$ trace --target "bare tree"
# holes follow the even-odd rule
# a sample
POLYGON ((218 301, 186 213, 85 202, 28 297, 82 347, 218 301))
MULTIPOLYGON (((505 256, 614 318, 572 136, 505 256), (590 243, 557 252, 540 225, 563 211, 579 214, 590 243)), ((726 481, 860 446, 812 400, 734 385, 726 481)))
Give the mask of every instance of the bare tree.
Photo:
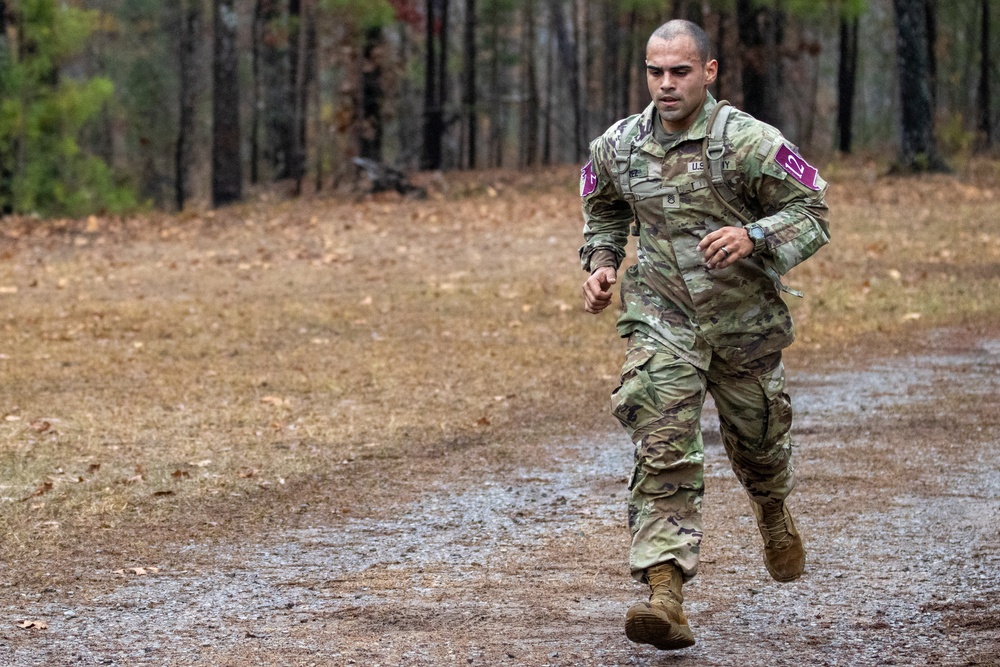
POLYGON ((361 122, 359 157, 382 163, 382 144, 383 132, 381 107, 383 95, 382 86, 382 74, 380 50, 382 46, 382 28, 378 26, 366 28, 362 50, 361 71, 361 100, 360 104, 361 122))
POLYGON ((235 0, 215 0, 214 14, 213 116, 212 173, 212 206, 220 206, 242 199, 242 175, 240 146, 241 138, 240 129, 237 32, 238 16, 235 7, 235 0))
POLYGON ((563 0, 551 0, 552 21, 558 50, 560 64, 568 82, 570 102, 573 115, 573 130, 572 137, 573 159, 577 162, 581 161, 585 141, 583 125, 585 119, 582 104, 582 96, 579 60, 573 34, 569 31, 566 19, 563 13, 563 0))
POLYGON ((782 117, 780 88, 782 79, 780 48, 784 40, 784 12, 779 7, 770 7, 756 4, 751 0, 737 0, 736 6, 740 43, 743 50, 742 75, 743 109, 758 119, 780 128, 782 124, 782 117))
POLYGON ((288 176, 295 180, 295 193, 300 194, 305 168, 306 72, 308 60, 305 53, 307 30, 303 30, 303 23, 308 21, 308 12, 303 12, 303 0, 289 0, 289 37, 288 42, 289 64, 289 75, 287 88, 288 100, 286 104, 292 113, 291 128, 287 150, 289 157, 288 176))
POLYGON ((179 122, 175 153, 175 204, 178 211, 183 211, 188 194, 189 171, 192 160, 192 148, 195 131, 196 109, 198 98, 198 74, 197 67, 202 25, 202 4, 200 0, 180 0, 179 82, 179 122))
POLYGON ((902 114, 899 168, 911 171, 939 171, 948 169, 938 154, 934 134, 931 75, 928 48, 925 0, 893 0, 897 32, 897 57, 899 72, 902 114))
POLYGON ((839 63, 838 72, 838 112, 837 116, 838 144, 839 150, 847 155, 852 152, 853 111, 857 74, 859 17, 841 17, 840 23, 839 63))
POLYGON ((992 147, 991 108, 991 93, 990 78, 991 70, 990 43, 990 0, 981 0, 981 32, 980 75, 978 91, 978 110, 979 116, 978 125, 983 145, 987 149, 992 147))
POLYGON ((535 35, 535 0, 525 0, 523 7, 522 58, 522 85, 523 91, 521 109, 521 163, 527 165, 535 165, 538 161, 538 145, 540 104, 538 90, 535 35))
MULTIPOLYGON (((18 151, 9 151, 5 150, 11 147, 0 145, 0 149, 5 149, 0 155, 0 215, 8 214, 13 211, 13 182, 14 174, 12 166, 9 162, 10 156, 18 151), (3 155, 5 151, 9 155, 3 155)), ((10 46, 8 42, 8 28, 11 24, 6 1, 0 0, 0 99, 5 98, 7 93, 3 86, 3 77, 6 68, 10 65, 9 60, 10 46)))
POLYGON ((446 56, 448 0, 426 0, 426 57, 424 109, 423 146, 421 167, 425 169, 441 169, 443 161, 443 136, 445 128, 443 102, 445 98, 446 80, 444 68, 446 56))
POLYGON ((477 161, 477 136, 478 132, 476 75, 477 63, 476 22, 476 0, 465 0, 464 53, 463 108, 466 115, 467 167, 475 170, 477 161))

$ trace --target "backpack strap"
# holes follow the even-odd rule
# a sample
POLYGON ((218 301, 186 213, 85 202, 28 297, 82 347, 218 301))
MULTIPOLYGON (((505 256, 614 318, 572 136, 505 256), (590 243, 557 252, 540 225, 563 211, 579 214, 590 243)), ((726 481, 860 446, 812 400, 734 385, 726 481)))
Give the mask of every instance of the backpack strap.
POLYGON ((637 114, 625 124, 616 146, 615 161, 613 167, 613 174, 617 181, 622 198, 627 202, 633 213, 634 218, 631 232, 633 236, 638 236, 638 221, 635 215, 634 203, 637 199, 631 188, 631 180, 629 176, 632 149, 637 127, 642 118, 642 114, 637 114))
MULTIPOLYGON (((725 144, 725 128, 733 108, 726 100, 719 101, 708 121, 709 131, 706 136, 703 148, 705 166, 704 171, 709 188, 718 201, 739 219, 745 225, 751 224, 756 219, 725 181, 723 175, 725 144)), ((781 283, 780 275, 769 258, 761 257, 764 270, 780 290, 801 298, 804 294, 781 283)), ((768 143, 768 152, 772 146, 768 143)))
POLYGON ((706 135, 703 146, 704 160, 704 172, 710 188, 717 199, 745 225, 754 221, 754 216, 744 205, 732 188, 727 184, 724 177, 725 129, 733 108, 728 101, 722 100, 717 103, 708 121, 709 130, 706 135))

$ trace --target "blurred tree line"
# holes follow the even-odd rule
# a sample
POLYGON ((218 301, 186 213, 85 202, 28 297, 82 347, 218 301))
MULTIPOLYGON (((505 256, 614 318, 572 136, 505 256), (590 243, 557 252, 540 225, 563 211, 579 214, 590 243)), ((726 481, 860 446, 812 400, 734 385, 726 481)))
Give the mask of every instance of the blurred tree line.
POLYGON ((991 56, 998 49, 993 0, 375 0, 0 0, 0 210, 77 215, 93 211, 122 211, 145 205, 181 210, 192 201, 219 205, 241 199, 249 188, 283 181, 291 192, 325 189, 358 179, 358 163, 390 170, 512 168, 586 161, 587 142, 616 120, 645 107, 649 100, 642 66, 646 36, 666 19, 680 17, 699 22, 714 39, 721 73, 713 93, 779 127, 807 153, 819 157, 856 151, 896 154, 895 167, 904 170, 945 169, 945 159, 992 148, 998 117, 991 56))

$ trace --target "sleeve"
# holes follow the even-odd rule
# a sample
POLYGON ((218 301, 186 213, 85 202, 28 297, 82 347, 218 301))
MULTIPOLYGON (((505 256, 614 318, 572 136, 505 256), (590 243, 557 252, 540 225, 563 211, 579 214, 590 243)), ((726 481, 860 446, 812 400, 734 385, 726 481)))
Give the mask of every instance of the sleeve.
POLYGON ((778 272, 782 275, 811 256, 830 240, 828 216, 829 210, 825 200, 827 184, 819 175, 818 171, 799 155, 793 146, 775 131, 771 134, 765 131, 756 143, 754 156, 745 162, 750 193, 755 198, 765 216, 756 222, 764 230, 767 250, 778 272))
POLYGON ((588 273, 602 266, 612 266, 617 269, 625 257, 630 225, 634 217, 631 207, 621 196, 609 165, 614 158, 617 133, 612 130, 591 143, 591 159, 581 171, 581 197, 584 222, 583 233, 585 244, 578 250, 582 267, 588 273))

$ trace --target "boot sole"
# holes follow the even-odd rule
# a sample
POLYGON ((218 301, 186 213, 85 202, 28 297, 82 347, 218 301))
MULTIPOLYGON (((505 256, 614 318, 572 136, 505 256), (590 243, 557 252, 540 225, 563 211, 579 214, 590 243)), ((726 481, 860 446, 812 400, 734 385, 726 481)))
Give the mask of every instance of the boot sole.
POLYGON ((797 580, 801 577, 802 573, 801 571, 795 574, 788 576, 778 576, 774 571, 767 567, 769 573, 774 580, 781 583, 785 583, 797 580))
POLYGON ((626 620, 625 629, 627 638, 634 643, 649 644, 660 650, 676 650, 685 648, 695 645, 695 639, 689 626, 672 623, 648 609, 639 609, 631 612, 626 620))

